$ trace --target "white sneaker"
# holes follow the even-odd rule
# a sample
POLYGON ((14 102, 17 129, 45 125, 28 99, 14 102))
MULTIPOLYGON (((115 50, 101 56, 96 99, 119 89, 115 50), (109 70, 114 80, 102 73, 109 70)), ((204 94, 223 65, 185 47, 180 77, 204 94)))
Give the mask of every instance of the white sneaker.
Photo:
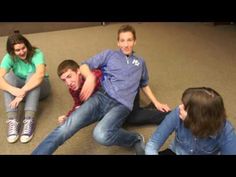
POLYGON ((15 120, 17 119, 10 119, 12 118, 8 119, 7 124, 8 122, 8 133, 7 140, 9 143, 13 143, 17 141, 19 137, 18 127, 19 123, 15 120))
POLYGON ((26 143, 30 141, 32 139, 34 131, 34 122, 32 118, 25 118, 23 122, 24 124, 23 130, 22 133, 20 140, 22 143, 26 143))

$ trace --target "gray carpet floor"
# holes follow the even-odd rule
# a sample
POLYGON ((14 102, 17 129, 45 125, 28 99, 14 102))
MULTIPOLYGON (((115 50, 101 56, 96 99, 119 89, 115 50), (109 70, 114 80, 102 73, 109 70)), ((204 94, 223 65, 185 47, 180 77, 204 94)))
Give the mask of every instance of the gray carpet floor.
MULTIPOLYGON (((150 85, 157 98, 162 102, 167 104, 172 108, 178 105, 183 91, 188 87, 205 86, 214 88, 223 96, 225 105, 227 112, 228 118, 236 127, 236 115, 235 111, 236 93, 236 74, 235 70, 236 62, 236 27, 233 25, 213 25, 213 23, 190 23, 170 22, 162 23, 158 22, 146 23, 130 23, 136 28, 137 34, 137 44, 135 48, 136 53, 145 59, 149 71, 150 85)), ((47 99, 40 102, 39 109, 37 116, 37 125, 34 137, 28 144, 23 144, 18 141, 13 144, 9 144, 6 139, 6 114, 4 108, 3 97, 0 93, 0 154, 30 154, 43 138, 58 125, 57 121, 57 117, 66 113, 72 106, 72 100, 66 88, 57 76, 56 71, 58 64, 65 59, 75 59, 79 63, 91 56, 105 49, 117 49, 116 40, 117 30, 122 23, 111 23, 105 26, 95 26, 65 30, 28 34, 25 35, 31 42, 34 45, 38 47, 44 52, 52 86, 52 93, 47 99)), ((92 135, 92 130, 96 124, 92 124, 78 132, 53 154, 66 154, 70 155, 75 154, 104 154, 109 155, 134 154, 132 149, 113 146, 114 147, 107 147, 100 145, 93 140, 92 135)), ((127 126, 127 130, 141 132, 147 140, 156 128, 156 125, 143 125, 141 126, 127 126)), ((0 37, 0 59, 4 56, 5 52, 6 36, 0 37)), ((142 94, 142 104, 144 105, 149 103, 148 99, 142 94)), ((165 144, 163 148, 167 147, 173 136, 172 135, 165 144)))

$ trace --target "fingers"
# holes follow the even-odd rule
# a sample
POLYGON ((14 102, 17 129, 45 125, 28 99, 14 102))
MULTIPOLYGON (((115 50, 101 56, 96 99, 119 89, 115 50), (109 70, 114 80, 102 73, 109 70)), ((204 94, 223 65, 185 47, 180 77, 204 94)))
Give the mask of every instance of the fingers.
POLYGON ((166 112, 170 111, 171 110, 167 104, 164 104, 164 108, 166 112))
POLYGON ((86 101, 91 95, 93 91, 92 89, 85 89, 83 90, 82 88, 80 95, 81 102, 82 101, 86 101))
POLYGON ((11 109, 14 109, 18 106, 19 102, 18 101, 14 101, 14 99, 9 105, 11 109))
POLYGON ((63 124, 65 121, 67 117, 65 115, 61 115, 63 116, 58 117, 58 122, 59 124, 63 124))
POLYGON ((81 91, 80 96, 81 101, 86 101, 92 94, 95 88, 96 84, 94 75, 92 73, 91 77, 87 78, 86 81, 85 81, 81 91))
POLYGON ((81 101, 84 101, 86 97, 87 93, 87 90, 84 86, 81 91, 80 96, 81 101))
POLYGON ((90 97, 91 93, 90 91, 88 92, 84 95, 84 97, 82 101, 85 101, 90 97))
POLYGON ((63 124, 64 120, 65 119, 58 119, 58 123, 61 124, 63 124))
POLYGON ((23 98, 24 97, 26 93, 23 89, 17 88, 15 88, 13 94, 14 96, 18 97, 22 97, 23 98))
POLYGON ((85 101, 86 95, 87 95, 85 91, 82 92, 82 90, 80 94, 80 99, 81 101, 85 101))
POLYGON ((169 112, 171 110, 167 104, 162 104, 160 111, 165 112, 169 112))
POLYGON ((15 108, 13 103, 10 103, 9 105, 11 109, 14 109, 15 108))
POLYGON ((64 119, 61 117, 58 118, 58 123, 61 124, 64 122, 64 119))

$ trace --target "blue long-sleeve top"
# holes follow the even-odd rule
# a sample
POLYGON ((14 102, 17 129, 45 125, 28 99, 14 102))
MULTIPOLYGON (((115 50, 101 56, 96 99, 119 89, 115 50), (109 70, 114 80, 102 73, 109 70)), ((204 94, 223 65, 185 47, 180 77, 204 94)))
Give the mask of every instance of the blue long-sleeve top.
POLYGON ((198 138, 193 135, 190 130, 184 127, 183 120, 180 119, 179 114, 179 108, 177 108, 167 115, 167 116, 153 134, 149 140, 146 146, 145 150, 145 154, 149 155, 153 155, 158 154, 161 147, 172 133, 175 132, 175 137, 173 141, 170 145, 169 148, 178 155, 205 155, 216 154, 229 155, 233 154, 236 155, 236 135, 235 130, 229 121, 225 121, 224 127, 217 135, 206 138, 198 138))

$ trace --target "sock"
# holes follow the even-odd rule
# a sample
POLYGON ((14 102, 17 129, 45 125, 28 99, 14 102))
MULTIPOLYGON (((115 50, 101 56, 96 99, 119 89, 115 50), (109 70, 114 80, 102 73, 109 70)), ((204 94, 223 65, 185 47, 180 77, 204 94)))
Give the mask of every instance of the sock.
POLYGON ((12 119, 17 119, 17 112, 16 111, 14 112, 7 112, 7 118, 9 119, 12 118, 10 119, 14 118, 12 119))
POLYGON ((25 111, 25 118, 31 117, 29 118, 34 118, 35 114, 35 111, 25 111))

